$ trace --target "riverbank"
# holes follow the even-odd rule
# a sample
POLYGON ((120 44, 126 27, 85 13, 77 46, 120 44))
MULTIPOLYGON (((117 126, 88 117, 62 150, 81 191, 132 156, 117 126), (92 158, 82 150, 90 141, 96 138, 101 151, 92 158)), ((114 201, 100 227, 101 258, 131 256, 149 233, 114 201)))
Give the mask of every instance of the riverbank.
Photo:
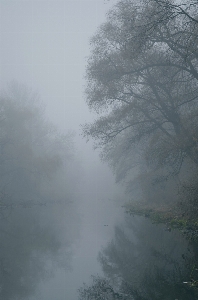
POLYGON ((165 230, 168 231, 174 230, 176 229, 180 230, 183 234, 185 234, 188 239, 198 241, 198 218, 192 216, 181 211, 177 206, 171 207, 169 207, 161 206, 157 208, 153 207, 149 207, 149 206, 143 203, 129 203, 124 206, 126 210, 126 214, 127 213, 133 216, 136 215, 143 216, 150 219, 152 223, 163 224, 165 225, 165 230))

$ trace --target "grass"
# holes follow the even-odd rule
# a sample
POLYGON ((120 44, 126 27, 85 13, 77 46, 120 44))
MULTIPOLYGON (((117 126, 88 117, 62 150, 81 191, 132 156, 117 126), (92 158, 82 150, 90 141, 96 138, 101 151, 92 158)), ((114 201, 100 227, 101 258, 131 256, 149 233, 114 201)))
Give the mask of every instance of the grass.
POLYGON ((125 205, 126 212, 130 214, 131 215, 137 215, 146 217, 150 219, 153 223, 164 224, 169 232, 173 229, 178 229, 190 239, 193 240, 198 240, 198 218, 193 217, 181 212, 178 207, 164 207, 162 206, 157 208, 153 207, 152 208, 147 205, 143 203, 138 203, 136 202, 125 205))

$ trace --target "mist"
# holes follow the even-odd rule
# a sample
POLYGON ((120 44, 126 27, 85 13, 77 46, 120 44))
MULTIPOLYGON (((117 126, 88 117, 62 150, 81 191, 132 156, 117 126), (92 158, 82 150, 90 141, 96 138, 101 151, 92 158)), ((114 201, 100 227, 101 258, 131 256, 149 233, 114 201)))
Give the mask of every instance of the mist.
POLYGON ((94 152, 92 144, 83 139, 80 124, 93 119, 86 105, 84 94, 86 57, 89 53, 89 39, 99 25, 105 18, 105 13, 112 4, 96 1, 0 1, 1 21, 1 70, 0 74, 1 88, 1 110, 4 111, 1 142, 2 152, 1 198, 2 208, 1 224, 2 228, 1 242, 4 246, 1 253, 1 299, 77 299, 77 289, 93 273, 102 271, 97 262, 98 248, 107 240, 115 214, 108 218, 108 210, 115 206, 111 203, 116 190, 112 173, 109 168, 100 162, 99 154, 94 152), (15 253, 7 250, 11 247, 15 249, 15 253), (109 224, 109 228, 103 225, 109 224))
POLYGON ((4 300, 25 299, 62 300, 113 299, 132 300, 179 299, 190 300, 197 299, 198 276, 197 271, 197 215, 198 211, 197 190, 198 159, 197 144, 197 85, 198 71, 196 1, 171 2, 154 0, 133 1, 121 0, 0 0, 0 38, 1 42, 0 59, 0 204, 0 298, 4 300))

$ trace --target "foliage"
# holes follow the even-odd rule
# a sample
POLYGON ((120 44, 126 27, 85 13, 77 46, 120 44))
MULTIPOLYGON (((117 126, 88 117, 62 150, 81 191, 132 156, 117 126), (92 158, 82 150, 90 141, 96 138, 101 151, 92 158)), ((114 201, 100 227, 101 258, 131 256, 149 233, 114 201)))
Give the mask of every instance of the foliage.
POLYGON ((123 293, 115 290, 111 285, 108 279, 97 276, 92 276, 92 284, 91 286, 87 286, 86 284, 78 290, 79 294, 79 300, 114 300, 118 299, 122 300, 133 299, 128 295, 123 293))
POLYGON ((126 212, 133 216, 136 215, 142 216, 148 218, 154 223, 158 224, 162 224, 166 225, 165 230, 170 231, 173 229, 177 229, 184 233, 188 239, 193 240, 197 240, 198 238, 198 225, 197 214, 193 219, 192 216, 192 212, 190 215, 186 214, 183 213, 183 208, 179 210, 178 206, 170 207, 163 207, 154 208, 156 207, 151 208, 147 206, 149 205, 145 205, 138 203, 132 203, 128 205, 126 205, 126 212))
POLYGON ((198 75, 198 54, 197 50, 198 32, 196 11, 198 7, 197 1, 184 1, 179 5, 177 1, 143 0, 138 2, 130 0, 122 0, 109 12, 106 23, 102 24, 98 31, 91 40, 92 51, 87 64, 87 87, 86 91, 87 103, 90 109, 97 113, 97 120, 90 124, 85 124, 83 128, 85 137, 92 137, 95 141, 95 146, 102 149, 101 157, 111 165, 119 181, 131 176, 131 169, 135 167, 140 173, 143 165, 155 170, 164 169, 166 173, 164 177, 178 175, 186 160, 191 160, 196 167, 198 163, 198 150, 197 145, 198 137, 197 123, 198 107, 197 103, 198 75))

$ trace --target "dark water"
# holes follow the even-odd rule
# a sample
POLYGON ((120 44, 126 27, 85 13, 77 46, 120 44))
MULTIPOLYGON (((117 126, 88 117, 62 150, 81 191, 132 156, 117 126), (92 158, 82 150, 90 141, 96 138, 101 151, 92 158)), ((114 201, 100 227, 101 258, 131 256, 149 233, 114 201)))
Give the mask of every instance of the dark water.
MULTIPOLYGON (((106 279, 117 294, 121 293, 125 295, 125 299, 146 300, 170 300, 188 300, 198 299, 197 287, 198 271, 197 243, 188 240, 178 231, 167 231, 166 226, 151 223, 148 218, 130 216, 126 214, 120 203, 123 203, 123 195, 120 189, 115 190, 114 180, 107 171, 101 172, 95 160, 89 164, 95 166, 95 170, 87 169, 79 191, 75 191, 75 198, 71 195, 68 202, 43 205, 37 204, 0 207, 0 299, 5 300, 67 300, 75 300, 79 299, 78 289, 83 286, 83 281, 89 286, 93 285, 92 275, 99 276, 106 279), (104 172, 106 176, 98 176, 104 172)), ((117 298, 110 298, 104 297, 108 300, 117 298)))
POLYGON ((166 226, 153 224, 148 219, 141 217, 133 217, 124 213, 122 208, 113 204, 111 200, 104 202, 92 199, 82 211, 81 234, 72 245, 69 234, 65 230, 65 240, 62 234, 58 234, 59 227, 56 220, 47 220, 48 208, 39 209, 40 213, 37 208, 26 209, 18 208, 8 217, 1 219, 0 243, 1 247, 0 258, 0 285, 1 299, 55 299, 59 300, 66 299, 78 299, 77 289, 81 287, 84 281, 88 285, 92 285, 91 275, 98 275, 107 279, 118 294, 122 292, 126 299, 140 299, 189 300, 198 299, 198 289, 197 285, 198 273, 197 243, 188 240, 178 231, 167 231, 166 226), (88 207, 92 210, 92 214, 90 217, 88 207))
POLYGON ((99 260, 101 264, 106 278, 110 279, 111 284, 116 287, 115 289, 119 292, 119 285, 121 291, 131 299, 168 299, 198 299, 198 289, 197 282, 198 276, 197 243, 187 240, 177 231, 167 231, 165 226, 152 224, 149 220, 141 217, 136 217, 126 216, 124 223, 115 227, 114 231, 114 235, 111 241, 100 251, 99 260))

